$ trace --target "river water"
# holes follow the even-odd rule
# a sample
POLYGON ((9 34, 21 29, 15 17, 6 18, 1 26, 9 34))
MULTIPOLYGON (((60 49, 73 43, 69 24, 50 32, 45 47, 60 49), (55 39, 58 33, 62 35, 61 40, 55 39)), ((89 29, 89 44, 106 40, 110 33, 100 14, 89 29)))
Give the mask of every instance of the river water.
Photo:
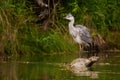
POLYGON ((66 64, 64 63, 68 63, 77 58, 77 55, 75 54, 56 54, 52 55, 38 56, 31 56, 31 58, 18 60, 18 61, 0 62, 0 80, 94 80, 92 79, 99 80, 120 80, 120 53, 102 53, 100 56, 100 60, 93 65, 91 71, 82 72, 78 73, 74 73, 69 70, 64 66, 62 66, 66 64), (25 61, 22 61, 23 60, 25 61))

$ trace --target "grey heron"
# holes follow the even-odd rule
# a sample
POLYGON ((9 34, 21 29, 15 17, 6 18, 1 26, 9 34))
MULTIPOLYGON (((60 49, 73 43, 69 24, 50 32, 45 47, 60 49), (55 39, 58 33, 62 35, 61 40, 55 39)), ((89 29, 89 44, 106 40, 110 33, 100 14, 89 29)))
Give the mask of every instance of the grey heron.
POLYGON ((78 43, 80 47, 81 50, 82 48, 82 44, 85 44, 89 46, 89 51, 90 53, 88 53, 88 57, 90 57, 91 52, 91 47, 92 41, 91 36, 89 32, 88 28, 82 25, 75 25, 74 27, 74 15, 73 17, 71 13, 70 13, 65 17, 64 18, 70 21, 68 25, 69 27, 69 32, 72 37, 74 41, 78 43))

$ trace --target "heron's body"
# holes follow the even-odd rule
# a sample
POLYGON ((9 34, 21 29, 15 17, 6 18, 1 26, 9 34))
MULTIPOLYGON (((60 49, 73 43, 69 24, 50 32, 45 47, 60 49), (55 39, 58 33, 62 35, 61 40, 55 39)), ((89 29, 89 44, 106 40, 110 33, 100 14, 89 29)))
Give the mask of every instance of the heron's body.
MULTIPOLYGON (((72 37, 73 37, 74 41, 80 44, 82 43, 81 37, 79 35, 79 29, 77 29, 74 27, 69 25, 69 32, 72 37)), ((69 24, 71 24, 70 22, 69 24)))
POLYGON ((69 14, 64 18, 70 20, 68 27, 69 25, 69 32, 72 37, 74 41, 81 45, 82 44, 86 44, 90 46, 91 46, 92 41, 91 38, 90 34, 88 30, 85 26, 81 25, 78 25, 74 26, 74 16, 73 18, 72 14, 69 14))

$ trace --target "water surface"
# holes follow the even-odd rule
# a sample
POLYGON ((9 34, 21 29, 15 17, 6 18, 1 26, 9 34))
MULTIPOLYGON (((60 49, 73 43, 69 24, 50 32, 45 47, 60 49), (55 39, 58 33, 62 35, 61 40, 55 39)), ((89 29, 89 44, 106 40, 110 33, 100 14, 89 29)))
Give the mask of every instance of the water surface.
POLYGON ((31 56, 31 58, 24 60, 25 61, 20 60, 13 62, 15 61, 5 62, 1 62, 0 65, 0 80, 94 80, 92 79, 99 80, 120 80, 120 53, 105 53, 100 56, 100 60, 95 64, 92 67, 92 71, 82 72, 78 74, 79 73, 74 73, 66 69, 65 66, 62 66, 66 63, 68 63, 72 61, 72 60, 77 58, 77 55, 75 54, 57 54, 53 55, 37 56, 31 56))

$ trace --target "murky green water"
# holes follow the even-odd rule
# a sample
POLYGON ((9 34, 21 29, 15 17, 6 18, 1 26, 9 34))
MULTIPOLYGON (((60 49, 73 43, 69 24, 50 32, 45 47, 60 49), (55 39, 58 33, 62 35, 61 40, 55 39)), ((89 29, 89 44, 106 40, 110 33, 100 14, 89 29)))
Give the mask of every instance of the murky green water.
POLYGON ((39 57, 40 56, 34 57, 32 57, 26 61, 8 62, 3 63, 2 61, 0 64, 0 80, 94 80, 92 79, 99 80, 120 80, 120 53, 109 53, 108 55, 104 54, 105 55, 101 55, 100 59, 97 63, 93 65, 93 71, 82 72, 78 74, 72 72, 68 70, 64 67, 62 65, 67 62, 71 62, 73 59, 77 58, 77 55, 75 54, 64 54, 54 55, 50 55, 39 57))

